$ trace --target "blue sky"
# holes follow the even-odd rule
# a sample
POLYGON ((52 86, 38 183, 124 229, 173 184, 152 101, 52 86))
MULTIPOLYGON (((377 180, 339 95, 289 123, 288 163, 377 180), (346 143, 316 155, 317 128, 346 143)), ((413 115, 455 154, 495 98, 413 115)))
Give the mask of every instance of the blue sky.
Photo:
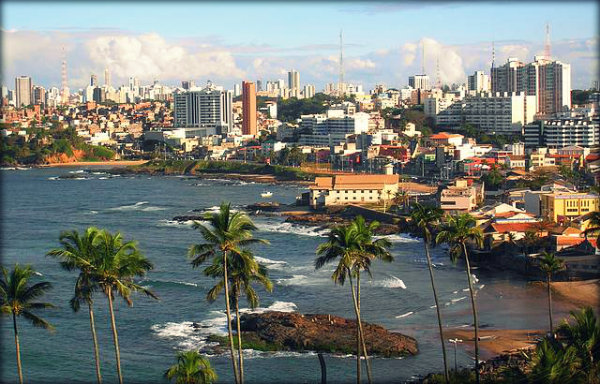
MULTIPOLYGON (((376 3, 348 2, 316 3, 253 2, 201 3, 134 2, 34 3, 3 2, 2 8, 4 36, 6 40, 29 32, 29 39, 44 37, 67 45, 69 63, 74 66, 80 62, 91 70, 100 71, 101 60, 90 51, 90 41, 103 36, 137 37, 153 34, 164 40, 166 46, 179 46, 191 55, 211 51, 228 52, 239 71, 232 71, 226 76, 197 71, 198 75, 206 74, 225 82, 236 82, 238 77, 269 76, 261 69, 283 71, 285 65, 302 69, 307 61, 328 67, 338 54, 338 37, 340 29, 344 30, 345 57, 357 59, 355 72, 350 61, 348 71, 350 78, 369 84, 379 81, 398 82, 420 61, 420 53, 413 61, 405 59, 423 39, 431 39, 431 52, 443 63, 448 49, 454 49, 463 62, 465 72, 476 69, 465 64, 475 60, 464 55, 481 55, 477 62, 481 66, 491 55, 491 40, 496 41, 497 46, 527 46, 527 53, 531 56, 543 47, 545 22, 550 22, 553 51, 562 60, 561 54, 577 61, 581 55, 574 55, 567 50, 574 40, 590 52, 590 38, 593 48, 597 48, 597 22, 598 8, 595 2, 560 3, 528 2, 435 3, 397 2, 376 3), (403 61, 408 72, 385 76, 394 66, 394 60, 403 61), (379 62, 374 53, 388 51, 388 61, 379 62), (257 66, 257 58, 266 64, 257 66)), ((579 64, 575 61, 573 70, 591 74, 591 68, 597 68, 597 56, 579 64)), ((122 71, 128 68, 116 58, 107 59, 107 65, 115 65, 116 78, 126 76, 122 71)), ((327 80, 311 74, 310 68, 305 68, 303 78, 320 86, 327 80)), ((156 69, 153 75, 175 82, 161 67, 144 64, 156 69)), ((28 67, 12 60, 5 67, 19 69, 28 67)), ((39 73, 33 75, 51 82, 57 77, 39 73)), ((447 81, 457 80, 460 73, 451 74, 449 68, 447 81)), ((574 83, 585 81, 583 76, 574 76, 574 83)), ((5 48, 5 60, 11 60, 11 53, 5 48)), ((14 75, 8 69, 3 75, 9 78, 14 75)), ((500 47, 496 57, 504 60, 500 47)), ((533 57, 519 57, 527 61, 533 57)), ((26 60, 22 55, 15 60, 26 60)), ((200 66, 203 61, 197 57, 200 66)))

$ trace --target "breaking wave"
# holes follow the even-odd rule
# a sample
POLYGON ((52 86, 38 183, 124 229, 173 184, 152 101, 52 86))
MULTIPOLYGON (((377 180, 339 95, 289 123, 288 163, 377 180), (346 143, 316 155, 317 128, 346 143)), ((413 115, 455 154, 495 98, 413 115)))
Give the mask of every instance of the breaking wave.
POLYGON ((147 206, 145 205, 149 203, 146 201, 143 201, 139 202, 134 203, 136 204, 130 205, 125 205, 117 207, 111 208, 108 210, 115 211, 142 211, 146 212, 155 211, 161 211, 167 209, 165 208, 153 206, 147 206))
POLYGON ((290 233, 302 236, 319 237, 326 236, 329 231, 328 229, 324 229, 320 227, 313 227, 303 226, 285 222, 279 223, 262 223, 258 222, 256 225, 260 231, 269 232, 284 233, 288 234, 290 233))
POLYGON ((408 289, 403 281, 403 280, 397 277, 392 275, 391 277, 383 280, 374 282, 373 285, 386 288, 395 288, 408 289))

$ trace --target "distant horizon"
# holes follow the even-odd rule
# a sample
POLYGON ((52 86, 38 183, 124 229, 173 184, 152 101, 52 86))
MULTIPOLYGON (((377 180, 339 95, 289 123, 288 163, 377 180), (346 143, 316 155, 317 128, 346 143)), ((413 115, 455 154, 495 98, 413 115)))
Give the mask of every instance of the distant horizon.
POLYGON ((104 68, 109 67, 114 88, 127 84, 130 75, 139 78, 142 85, 152 84, 154 78, 164 85, 181 86, 181 81, 194 80, 199 87, 209 80, 228 89, 244 80, 268 82, 283 78, 287 85, 287 71, 294 69, 300 72, 300 88, 311 83, 319 93, 327 83, 338 83, 340 50, 339 33, 343 30, 345 82, 364 86, 365 91, 380 83, 390 88, 400 88, 408 84, 408 77, 421 72, 423 42, 425 46, 425 72, 434 84, 439 74, 442 84, 465 83, 467 76, 480 69, 489 75, 494 44, 496 65, 501 65, 511 56, 528 63, 544 52, 546 22, 550 25, 551 54, 554 59, 571 64, 572 89, 588 89, 598 77, 598 7, 595 2, 555 3, 550 7, 540 2, 511 3, 414 2, 366 3, 264 3, 148 3, 18 3, 9 1, 2 4, 3 70, 2 84, 13 90, 15 76, 31 76, 33 83, 48 88, 61 86, 62 46, 65 50, 69 88, 74 91, 86 88, 91 74, 97 75, 99 84, 104 84, 104 68))

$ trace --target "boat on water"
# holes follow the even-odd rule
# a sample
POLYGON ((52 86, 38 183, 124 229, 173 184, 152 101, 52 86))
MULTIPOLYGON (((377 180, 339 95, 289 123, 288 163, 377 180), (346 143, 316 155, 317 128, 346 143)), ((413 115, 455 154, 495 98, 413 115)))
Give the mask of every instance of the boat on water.
POLYGON ((261 193, 261 197, 265 198, 272 197, 273 195, 273 193, 269 191, 265 191, 261 193))

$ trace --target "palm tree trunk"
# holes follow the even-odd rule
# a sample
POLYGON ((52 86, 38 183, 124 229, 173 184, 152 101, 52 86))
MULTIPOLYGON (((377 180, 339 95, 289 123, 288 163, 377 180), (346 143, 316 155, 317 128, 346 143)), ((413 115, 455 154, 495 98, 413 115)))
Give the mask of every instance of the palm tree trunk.
POLYGON ((550 333, 553 334, 553 329, 552 310, 551 287, 550 285, 551 279, 550 274, 548 274, 547 277, 547 285, 548 301, 549 315, 550 333))
POLYGON ((232 364, 234 373, 235 384, 240 384, 239 378, 239 374, 236 360, 234 350, 234 344, 232 331, 231 318, 231 314, 229 298, 229 286, 228 282, 227 261, 227 253, 226 250, 223 254, 224 283, 225 291, 226 310, 227 322, 228 334, 230 346, 230 352, 232 360, 232 364))
MULTIPOLYGON (((362 339, 364 339, 364 334, 360 317, 360 311, 358 306, 358 302, 353 286, 351 274, 349 272, 349 280, 351 285, 353 300, 354 307, 355 311, 357 324, 359 332, 359 338, 358 342, 360 343, 362 339)), ((368 380, 369 384, 372 384, 372 380, 371 373, 367 362, 367 372, 368 380)), ((360 366, 360 354, 357 350, 357 366, 360 366)), ((363 351, 366 361, 368 361, 368 356, 366 352, 366 347, 363 351)), ((360 344, 359 345, 358 349, 360 352, 360 344)))
POLYGON ((97 379, 99 384, 102 383, 100 368, 99 350, 98 345, 96 332, 95 327, 94 315, 91 303, 88 303, 90 320, 90 326, 92 334, 94 349, 95 358, 96 370, 97 379))
MULTIPOLYGON (((358 316, 357 318, 356 334, 357 336, 357 355, 356 353, 357 359, 357 384, 361 384, 361 361, 360 363, 361 350, 360 329, 358 326, 358 316)), ((351 276, 350 276, 349 280, 352 294, 353 304, 356 314, 356 302, 355 293, 351 276)), ((349 274, 351 273, 350 271, 349 274)))
POLYGON ((443 334, 443 330, 441 313, 439 304, 438 299, 433 272, 431 258, 429 248, 429 240, 426 235, 424 242, 425 247, 428 266, 432 288, 436 309, 440 337, 443 355, 444 368, 445 382, 449 384, 449 378, 447 358, 446 350, 445 345, 445 339, 443 334))
POLYGON ((238 345, 239 368, 240 384, 243 384, 244 378, 244 374, 243 355, 242 348, 241 329, 240 325, 239 302, 239 298, 236 294, 235 301, 236 318, 238 345))
POLYGON ((478 322, 476 306, 474 293, 473 289, 471 273, 470 264, 466 247, 465 243, 462 243, 466 264, 466 268, 468 276, 469 290, 471 299, 472 309, 474 323, 475 343, 474 341, 475 349, 475 363, 476 383, 479 384, 480 382, 479 367, 479 350, 478 327, 478 322))
POLYGON ((363 354, 365 357, 365 364, 367 369, 367 373, 370 381, 371 381, 372 377, 371 361, 368 359, 368 355, 367 351, 365 338, 362 327, 361 312, 360 304, 361 302, 360 279, 360 272, 357 276, 357 301, 358 315, 360 327, 360 338, 362 345, 363 350, 363 354))
POLYGON ((119 384, 123 384, 123 380, 122 376, 120 360, 120 352, 119 348, 118 337, 115 320, 113 305, 112 290, 109 286, 108 291, 108 297, 110 314, 111 320, 111 324, 115 349, 116 359, 117 372, 119 381, 119 384))
POLYGON ((20 346, 18 334, 18 330, 16 320, 16 316, 14 312, 13 313, 13 323, 15 338, 16 354, 17 360, 17 364, 19 379, 19 384, 23 384, 23 380, 22 369, 20 353, 20 346))

